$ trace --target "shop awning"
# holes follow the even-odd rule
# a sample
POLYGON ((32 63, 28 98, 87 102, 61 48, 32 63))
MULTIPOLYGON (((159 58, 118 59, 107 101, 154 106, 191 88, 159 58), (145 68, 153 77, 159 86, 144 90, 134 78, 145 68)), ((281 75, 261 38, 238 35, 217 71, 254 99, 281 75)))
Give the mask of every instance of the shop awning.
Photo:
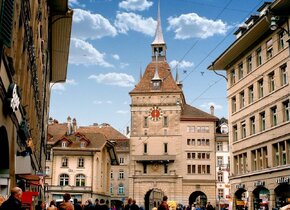
POLYGON ((16 176, 20 179, 23 179, 29 181, 39 181, 40 180, 40 176, 36 175, 28 174, 24 174, 16 176))

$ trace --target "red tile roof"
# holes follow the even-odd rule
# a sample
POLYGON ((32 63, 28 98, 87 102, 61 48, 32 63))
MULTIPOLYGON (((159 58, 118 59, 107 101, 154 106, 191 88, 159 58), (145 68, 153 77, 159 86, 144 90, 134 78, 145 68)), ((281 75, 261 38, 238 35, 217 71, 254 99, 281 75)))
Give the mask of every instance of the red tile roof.
POLYGON ((183 108, 184 108, 181 115, 181 121, 218 121, 218 118, 210 114, 198 109, 187 104, 185 104, 183 108))
POLYGON ((161 86, 160 90, 153 90, 151 81, 154 76, 155 71, 156 67, 156 61, 149 63, 141 79, 135 87, 130 93, 134 93, 155 92, 182 92, 182 91, 178 86, 172 75, 170 68, 167 62, 165 61, 159 61, 158 64, 158 73, 160 78, 162 79, 161 86))

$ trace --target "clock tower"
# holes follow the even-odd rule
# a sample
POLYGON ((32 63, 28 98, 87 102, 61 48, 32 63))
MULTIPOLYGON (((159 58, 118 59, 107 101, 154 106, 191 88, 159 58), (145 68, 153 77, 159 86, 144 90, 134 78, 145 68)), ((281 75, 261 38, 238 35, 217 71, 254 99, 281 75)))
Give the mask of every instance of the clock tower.
MULTIPOLYGON (((177 78, 173 79, 171 69, 166 59, 166 53, 167 47, 163 37, 160 14, 160 6, 158 2, 157 26, 154 40, 151 44, 152 52, 152 61, 148 64, 144 73, 135 87, 130 93, 131 101, 131 117, 129 183, 129 196, 135 198, 138 204, 147 210, 150 210, 161 202, 163 195, 167 195, 170 200, 174 200, 180 203, 189 204, 188 198, 193 193, 192 189, 197 189, 192 185, 200 185, 200 181, 196 181, 185 187, 194 177, 188 175, 188 166, 186 162, 187 152, 187 134, 186 132, 189 125, 195 126, 193 122, 199 121, 198 125, 203 125, 212 131, 210 134, 202 135, 203 138, 214 140, 215 123, 217 118, 209 114, 188 105, 185 100, 181 85, 177 78)), ((213 182, 212 187, 208 187, 208 191, 215 192, 215 177, 206 176, 207 182, 213 182)), ((204 153, 207 151, 214 151, 214 142, 210 147, 204 148, 204 153)), ((214 169, 214 161, 212 158, 212 162, 208 161, 207 165, 211 165, 213 171, 214 169)), ((210 198, 206 200, 215 203, 210 198)), ((211 195, 213 200, 215 195, 211 195)), ((208 171, 207 173, 215 173, 208 171)))

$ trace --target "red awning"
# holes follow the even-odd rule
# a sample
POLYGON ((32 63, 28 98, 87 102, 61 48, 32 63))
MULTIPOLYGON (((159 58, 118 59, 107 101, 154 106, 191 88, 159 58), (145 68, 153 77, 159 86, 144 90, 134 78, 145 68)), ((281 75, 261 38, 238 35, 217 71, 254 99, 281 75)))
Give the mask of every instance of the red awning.
POLYGON ((29 181, 39 181, 40 180, 40 176, 36 175, 28 174, 23 174, 25 175, 21 174, 23 175, 18 175, 18 176, 19 179, 23 179, 29 181))

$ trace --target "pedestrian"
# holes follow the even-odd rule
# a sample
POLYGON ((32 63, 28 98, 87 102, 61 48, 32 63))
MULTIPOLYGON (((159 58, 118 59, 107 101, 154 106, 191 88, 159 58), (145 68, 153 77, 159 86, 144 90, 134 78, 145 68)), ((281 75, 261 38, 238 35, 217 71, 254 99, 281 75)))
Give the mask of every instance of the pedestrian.
POLYGON ((210 202, 208 202, 206 206, 206 210, 213 210, 214 209, 210 202))
POLYGON ((54 201, 53 199, 50 203, 49 208, 48 206, 47 210, 57 210, 55 199, 54 201))
POLYGON ((48 210, 57 210, 56 203, 56 201, 55 200, 51 200, 49 206, 45 209, 48 210))
POLYGON ((87 204, 84 208, 84 210, 94 210, 94 206, 92 202, 92 198, 90 198, 87 200, 87 204))
POLYGON ((134 210, 139 210, 139 206, 136 204, 136 200, 134 199, 133 198, 131 208, 129 209, 134 210))
POLYGON ((11 189, 11 194, 9 198, 5 201, 2 204, 0 208, 2 210, 21 210, 21 205, 22 193, 22 189, 18 187, 15 187, 11 189))
POLYGON ((105 204, 105 200, 104 199, 100 199, 100 210, 109 210, 109 208, 107 204, 105 204))
POLYGON ((124 210, 131 210, 132 200, 132 198, 128 198, 127 204, 125 205, 124 210))
POLYGON ((63 202, 59 204, 59 210, 74 210, 74 207, 70 201, 71 197, 72 196, 68 193, 65 193, 63 196, 63 202))
POLYGON ((97 197, 95 200, 95 208, 94 206, 95 210, 100 210, 100 208, 99 199, 97 197))
POLYGON ((74 210, 82 210, 82 208, 80 204, 78 202, 77 198, 74 198, 74 205, 73 203, 74 207, 74 210))
POLYGON ((167 203, 168 197, 167 196, 163 196, 163 199, 161 203, 158 208, 158 210, 169 210, 169 207, 167 203))
POLYGON ((43 202, 42 201, 38 201, 38 203, 39 204, 35 205, 35 210, 43 210, 43 203, 42 205, 43 202))

